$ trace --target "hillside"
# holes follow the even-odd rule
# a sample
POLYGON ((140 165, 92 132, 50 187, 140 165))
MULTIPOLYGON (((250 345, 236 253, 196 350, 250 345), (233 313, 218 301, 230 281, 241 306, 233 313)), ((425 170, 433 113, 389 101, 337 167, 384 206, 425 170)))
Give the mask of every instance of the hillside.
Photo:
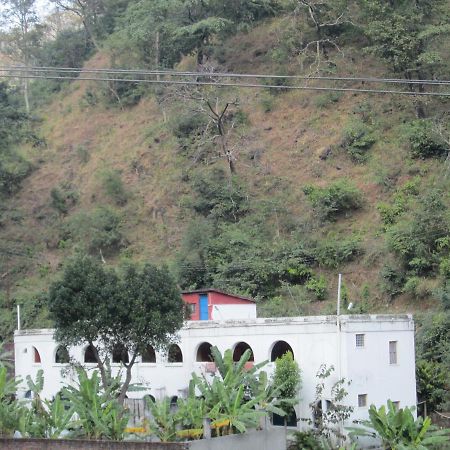
MULTIPOLYGON (((1 278, 0 337, 9 338, 14 326, 14 304, 22 304, 24 327, 49 326, 44 297, 49 284, 60 275, 65 260, 76 252, 85 251, 113 266, 146 261, 168 266, 182 289, 212 287, 252 296, 258 301, 259 315, 331 314, 335 309, 338 272, 343 274, 345 306, 351 302, 355 313, 392 312, 440 312, 449 308, 450 287, 449 146, 448 98, 350 92, 186 86, 148 86, 129 83, 72 82, 59 85, 38 81, 31 86, 35 108, 29 125, 33 136, 15 144, 17 164, 28 164, 19 186, 3 196, 0 214, 1 278), (218 134, 213 112, 223 113, 223 136, 218 134)), ((218 72, 399 78, 397 63, 368 50, 372 35, 351 28, 327 31, 334 44, 323 48, 320 63, 314 52, 296 51, 296 46, 313 39, 311 22, 284 11, 264 15, 252 24, 225 36, 214 34, 189 49, 181 49, 185 56, 171 62, 176 70, 197 70, 201 52, 205 69, 218 72)), ((105 39, 102 49, 86 49, 84 68, 135 67, 140 47, 132 43, 128 51, 122 34, 128 15, 105 39)), ((448 66, 437 65, 431 77, 446 79, 448 66)), ((367 83, 347 82, 344 87, 364 89, 367 83)), ((449 45, 440 48, 445 58, 450 51, 449 45)), ((172 57, 168 48, 161 58, 172 57)), ((274 78, 263 83, 280 83, 274 78)))

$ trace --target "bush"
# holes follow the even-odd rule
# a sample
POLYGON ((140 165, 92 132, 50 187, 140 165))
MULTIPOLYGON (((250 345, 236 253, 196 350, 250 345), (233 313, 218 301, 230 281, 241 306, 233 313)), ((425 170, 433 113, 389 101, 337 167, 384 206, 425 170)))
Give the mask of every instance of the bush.
POLYGON ((353 161, 356 162, 361 163, 366 161, 368 156, 367 153, 368 151, 376 141, 372 128, 366 124, 360 121, 358 121, 346 127, 341 145, 348 153, 353 161))
POLYGON ((311 203, 313 208, 321 220, 335 220, 338 216, 353 210, 361 208, 363 203, 363 198, 361 192, 351 183, 347 179, 342 179, 333 183, 327 187, 322 188, 313 186, 305 186, 303 190, 308 199, 311 203))
POLYGON ((411 154, 413 158, 421 158, 423 159, 433 157, 437 157, 445 155, 449 152, 449 148, 445 143, 433 130, 432 123, 427 120, 416 120, 408 124, 406 131, 406 134, 409 140, 411 154))
POLYGON ((174 134, 178 139, 185 139, 193 136, 194 135, 200 135, 207 123, 205 117, 198 113, 194 113, 190 114, 187 114, 176 116, 172 119, 171 127, 174 134))
POLYGON ((70 208, 76 204, 78 200, 78 193, 72 189, 70 185, 64 185, 60 188, 56 187, 52 189, 50 193, 51 201, 50 205, 61 214, 67 214, 70 208))
POLYGON ((327 283, 325 277, 321 275, 319 278, 313 277, 308 280, 305 285, 306 289, 314 293, 318 301, 319 300, 323 300, 326 298, 327 292, 327 283))
POLYGON ((332 104, 339 102, 343 95, 343 93, 338 91, 334 91, 336 92, 328 92, 324 94, 314 96, 314 105, 320 108, 325 108, 332 104))
POLYGON ((108 207, 99 207, 89 213, 80 213, 72 218, 67 227, 65 239, 72 237, 87 245, 88 249, 91 253, 102 251, 106 253, 112 253, 117 251, 125 245, 124 239, 120 229, 121 227, 121 217, 112 209, 108 207))
POLYGON ((363 252, 360 247, 360 238, 357 236, 353 236, 346 238, 329 235, 326 239, 320 240, 315 252, 317 260, 320 265, 331 268, 335 268, 344 263, 351 261, 363 252))
POLYGON ((114 201, 117 205, 122 206, 126 203, 128 199, 128 195, 125 189, 119 172, 115 170, 104 170, 101 174, 102 183, 105 191, 114 201))

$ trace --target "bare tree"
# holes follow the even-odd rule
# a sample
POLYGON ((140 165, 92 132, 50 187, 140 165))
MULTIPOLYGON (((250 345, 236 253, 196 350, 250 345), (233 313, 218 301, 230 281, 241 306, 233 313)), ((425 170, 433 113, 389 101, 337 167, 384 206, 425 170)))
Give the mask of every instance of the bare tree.
MULTIPOLYGON (((195 159, 197 162, 203 152, 204 147, 212 146, 214 148, 212 159, 226 159, 231 176, 236 173, 235 163, 238 157, 239 150, 240 146, 235 142, 237 122, 236 114, 239 107, 239 99, 225 94, 216 87, 192 86, 177 87, 173 95, 183 100, 189 110, 193 113, 199 114, 206 118, 206 123, 198 143, 197 143, 199 151, 195 159)), ((214 81, 214 75, 212 72, 208 81, 214 81)))
POLYGON ((352 23, 350 12, 347 0, 297 0, 297 6, 294 12, 295 15, 300 17, 304 15, 309 24, 315 31, 316 39, 306 41, 298 52, 305 56, 312 48, 315 53, 315 60, 313 64, 317 69, 319 69, 323 59, 328 60, 328 48, 333 48, 342 54, 342 51, 338 43, 336 30, 342 25, 352 23))

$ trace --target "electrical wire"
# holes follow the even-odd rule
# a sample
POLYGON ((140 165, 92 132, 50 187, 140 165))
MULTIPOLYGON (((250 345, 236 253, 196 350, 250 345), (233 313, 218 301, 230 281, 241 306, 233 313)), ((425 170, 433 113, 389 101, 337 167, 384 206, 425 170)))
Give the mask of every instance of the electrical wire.
POLYGON ((235 78, 277 79, 287 79, 335 81, 355 81, 369 83, 419 84, 420 85, 450 85, 450 80, 443 80, 421 79, 417 80, 411 79, 364 77, 334 77, 314 76, 292 75, 256 74, 242 73, 210 72, 177 71, 173 70, 150 70, 128 69, 105 69, 66 67, 34 66, 27 67, 23 66, 10 66, 6 67, 0 67, 0 71, 49 72, 47 71, 57 72, 90 73, 136 74, 145 76, 150 75, 186 76, 191 77, 235 78))
POLYGON ((53 76, 29 75, 15 75, 7 74, 2 76, 7 78, 30 79, 70 80, 73 81, 89 81, 112 82, 141 83, 163 85, 205 86, 226 87, 249 88, 275 89, 282 90, 296 90, 319 91, 349 92, 360 93, 391 94, 397 95, 418 96, 450 97, 450 92, 417 92, 393 90, 371 89, 346 88, 332 87, 320 87, 304 86, 274 85, 254 84, 246 83, 223 83, 192 81, 160 80, 130 79, 90 77, 75 77, 53 76))

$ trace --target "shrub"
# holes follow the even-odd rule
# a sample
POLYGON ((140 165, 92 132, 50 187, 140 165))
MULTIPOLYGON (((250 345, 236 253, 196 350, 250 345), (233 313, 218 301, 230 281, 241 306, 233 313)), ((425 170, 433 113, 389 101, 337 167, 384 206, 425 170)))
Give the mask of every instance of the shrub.
POLYGON ((128 199, 128 195, 125 189, 119 172, 115 170, 111 170, 107 169, 109 170, 104 170, 101 174, 102 183, 105 191, 114 201, 117 205, 122 206, 126 203, 128 199))
POLYGON ((316 253, 317 260, 319 264, 326 267, 335 268, 342 264, 350 261, 362 253, 360 246, 360 238, 357 236, 353 236, 346 238, 329 235, 326 239, 319 241, 316 253))
POLYGON ((72 189, 70 185, 64 185, 60 188, 56 187, 52 189, 50 193, 51 201, 50 205, 61 214, 67 214, 70 208, 76 204, 78 200, 78 193, 72 189))
POLYGON ((322 188, 309 185, 304 187, 304 192, 320 219, 325 220, 334 220, 340 215, 362 207, 363 199, 361 192, 351 183, 347 179, 342 179, 333 183, 327 187, 322 188))
POLYGON ((411 154, 413 158, 420 158, 424 159, 426 158, 443 156, 450 150, 445 143, 433 130, 431 121, 425 120, 416 120, 409 123, 406 129, 406 134, 409 140, 411 154))
POLYGON ((313 277, 308 280, 305 285, 306 289, 314 293, 318 301, 319 300, 323 300, 326 298, 327 292, 327 283, 325 278, 322 274, 319 278, 313 277))
POLYGON ((124 246, 124 239, 120 229, 121 225, 121 217, 112 209, 108 207, 100 207, 89 213, 82 212, 72 218, 67 227, 68 236, 63 236, 67 238, 71 236, 86 244, 90 252, 97 252, 101 250, 104 252, 115 252, 124 246))
POLYGON ((368 156, 367 153, 368 151, 376 141, 372 128, 368 125, 358 120, 357 122, 353 123, 345 128, 343 139, 341 146, 347 151, 353 161, 360 163, 365 162, 368 156))
POLYGON ((328 92, 324 94, 318 95, 314 97, 314 105, 320 108, 325 108, 333 104, 338 103, 341 98, 343 94, 342 92, 336 91, 334 92, 328 92))
POLYGON ((192 136, 201 134, 203 130, 206 125, 206 120, 204 116, 198 113, 194 113, 190 114, 187 114, 176 116, 172 119, 171 127, 174 134, 178 139, 183 139, 188 138, 192 136))

